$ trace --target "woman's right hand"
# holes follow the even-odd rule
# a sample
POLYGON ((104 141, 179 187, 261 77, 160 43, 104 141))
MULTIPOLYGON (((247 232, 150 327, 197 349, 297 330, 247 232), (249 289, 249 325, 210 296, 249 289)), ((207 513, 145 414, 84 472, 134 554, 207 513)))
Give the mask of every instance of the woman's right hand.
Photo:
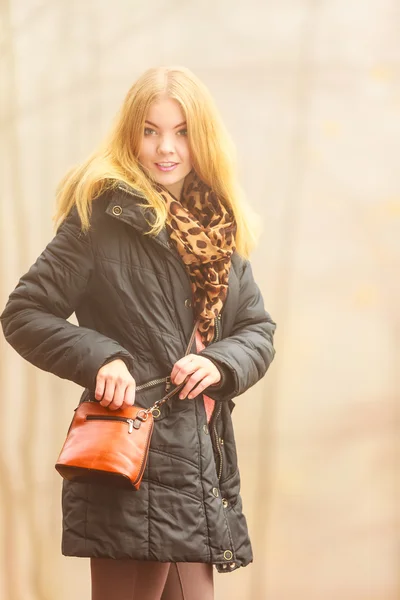
POLYGON ((111 410, 115 410, 132 406, 135 401, 136 382, 130 373, 124 361, 120 359, 116 359, 106 364, 100 368, 97 374, 96 379, 95 399, 98 400, 103 407, 107 407, 111 410))

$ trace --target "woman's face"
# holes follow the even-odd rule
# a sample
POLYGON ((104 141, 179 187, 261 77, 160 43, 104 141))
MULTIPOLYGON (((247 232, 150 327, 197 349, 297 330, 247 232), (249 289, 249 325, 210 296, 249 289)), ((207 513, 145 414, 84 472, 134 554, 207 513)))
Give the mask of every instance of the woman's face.
POLYGON ((168 189, 179 200, 184 179, 192 169, 185 118, 179 103, 174 99, 162 97, 151 105, 147 114, 138 159, 142 166, 148 170, 155 181, 168 189))

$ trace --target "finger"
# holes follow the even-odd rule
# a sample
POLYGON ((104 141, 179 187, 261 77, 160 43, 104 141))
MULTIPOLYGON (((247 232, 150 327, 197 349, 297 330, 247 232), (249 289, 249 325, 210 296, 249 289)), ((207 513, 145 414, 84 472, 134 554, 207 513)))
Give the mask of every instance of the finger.
POLYGON ((202 381, 194 388, 192 390, 188 395, 188 399, 192 399, 200 394, 208 387, 213 384, 214 378, 212 375, 207 375, 209 376, 204 377, 202 381))
POLYGON ((177 377, 181 370, 183 368, 192 362, 195 356, 196 355, 187 355, 175 363, 171 372, 171 382, 175 385, 179 385, 184 379, 184 377, 178 379, 181 379, 177 381, 177 377))
POLYGON ((96 400, 100 401, 102 398, 104 394, 105 388, 105 379, 103 375, 97 375, 96 381, 95 398, 96 400))
MULTIPOLYGON (((181 369, 176 378, 176 385, 178 386, 182 384, 183 385, 188 385, 190 377, 191 377, 201 368, 200 365, 196 365, 193 363, 189 364, 191 365, 186 365, 185 367, 181 369)), ((183 388, 181 388, 182 392, 183 388)))
POLYGON ((102 406, 107 407, 109 406, 113 399, 115 386, 115 382, 110 377, 106 379, 105 387, 105 391, 104 392, 103 397, 100 403, 102 406))
POLYGON ((125 391, 124 402, 124 406, 133 406, 135 402, 135 395, 136 387, 135 382, 131 382, 127 387, 125 391))
POLYGON ((195 372, 203 366, 197 361, 196 362, 195 357, 189 362, 187 362, 182 366, 181 366, 175 378, 175 385, 179 385, 182 383, 195 372))
POLYGON ((122 406, 124 399, 126 388, 126 382, 120 381, 122 380, 117 380, 114 391, 114 393, 112 401, 108 408, 111 410, 116 410, 120 408, 122 406))
POLYGON ((185 385, 182 389, 179 394, 179 399, 184 399, 191 391, 207 374, 206 370, 203 368, 198 368, 190 377, 185 385))

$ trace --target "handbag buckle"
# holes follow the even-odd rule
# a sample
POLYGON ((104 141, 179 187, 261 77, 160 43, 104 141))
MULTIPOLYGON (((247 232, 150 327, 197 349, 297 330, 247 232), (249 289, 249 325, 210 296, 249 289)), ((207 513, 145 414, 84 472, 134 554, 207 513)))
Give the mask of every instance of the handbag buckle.
POLYGON ((132 424, 133 428, 138 429, 140 428, 141 424, 147 420, 148 416, 148 412, 145 410, 140 410, 137 414, 134 420, 132 420, 132 424))

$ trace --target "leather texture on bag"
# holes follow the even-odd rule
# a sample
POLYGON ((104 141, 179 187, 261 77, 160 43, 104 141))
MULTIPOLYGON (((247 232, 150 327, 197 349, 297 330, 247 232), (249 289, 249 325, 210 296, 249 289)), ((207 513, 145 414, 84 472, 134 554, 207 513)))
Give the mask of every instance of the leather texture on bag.
POLYGON ((140 422, 138 429, 133 426, 138 414, 145 412, 140 407, 134 406, 112 411, 96 402, 89 401, 81 403, 77 408, 68 434, 55 467, 64 478, 71 481, 90 483, 109 483, 118 487, 139 489, 142 480, 154 424, 152 413, 147 413, 147 420, 140 422), (103 418, 98 420, 92 419, 88 421, 87 416, 103 418))

